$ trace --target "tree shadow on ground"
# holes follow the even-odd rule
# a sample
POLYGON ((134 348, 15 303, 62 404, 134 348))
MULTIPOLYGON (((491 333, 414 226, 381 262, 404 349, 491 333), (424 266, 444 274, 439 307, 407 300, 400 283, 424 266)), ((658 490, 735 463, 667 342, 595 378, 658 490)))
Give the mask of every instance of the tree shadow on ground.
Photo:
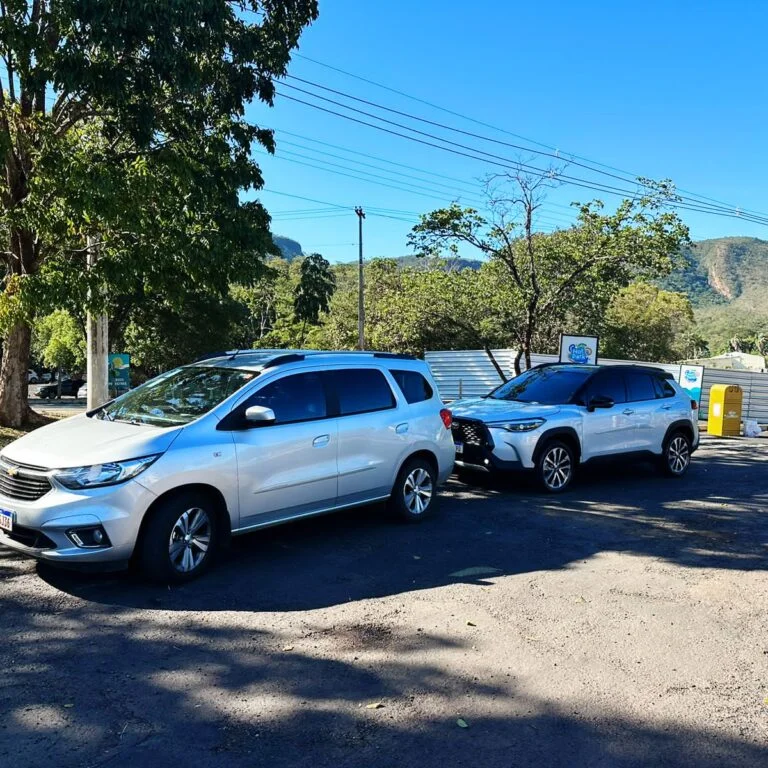
POLYGON ((173 624, 156 613, 151 623, 129 610, 102 607, 35 614, 12 597, 5 604, 6 641, 12 628, 14 645, 4 648, 0 682, 7 705, 0 723, 0 761, 3 765, 56 767, 118 765, 178 766, 267 766, 365 768, 439 766, 497 768, 515 766, 675 766, 705 768, 766 765, 768 748, 671 724, 649 725, 593 710, 584 713, 530 696, 513 677, 488 682, 446 669, 434 655, 447 648, 463 651, 462 642, 424 633, 367 637, 360 627, 341 626, 293 638, 235 623, 208 625, 204 616, 173 624), (376 662, 364 652, 385 647, 391 655, 376 662), (329 645, 334 648, 334 658, 321 657, 329 645), (459 716, 469 728, 458 726, 459 716))
POLYGON ((652 465, 612 466, 587 469, 570 491, 557 497, 532 493, 527 479, 514 476, 505 480, 467 485, 452 480, 445 492, 439 513, 419 526, 405 526, 391 522, 380 505, 286 525, 235 539, 223 561, 202 580, 171 589, 139 583, 129 576, 86 576, 39 566, 39 575, 55 588, 96 603, 170 610, 298 611, 463 582, 482 584, 490 576, 558 569, 607 551, 648 555, 688 567, 764 569, 768 566, 768 491, 762 479, 768 466, 768 450, 738 446, 706 452, 682 480, 662 479, 652 465))

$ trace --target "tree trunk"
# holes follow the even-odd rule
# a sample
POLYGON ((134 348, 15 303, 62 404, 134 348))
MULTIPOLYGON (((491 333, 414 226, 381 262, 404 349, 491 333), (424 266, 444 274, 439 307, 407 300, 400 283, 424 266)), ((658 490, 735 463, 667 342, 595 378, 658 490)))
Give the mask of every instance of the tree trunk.
POLYGON ((0 423, 5 426, 17 428, 25 425, 30 420, 31 412, 28 403, 28 374, 31 333, 31 328, 23 322, 13 327, 4 342, 2 360, 0 364, 0 423))
POLYGON ((516 351, 514 362, 514 367, 515 375, 518 376, 522 373, 520 362, 523 354, 523 350, 521 345, 519 345, 516 351))
POLYGON ((506 383, 508 380, 508 378, 499 364, 492 352, 489 346, 486 344, 484 347, 486 353, 500 378, 501 378, 502 383, 506 383))

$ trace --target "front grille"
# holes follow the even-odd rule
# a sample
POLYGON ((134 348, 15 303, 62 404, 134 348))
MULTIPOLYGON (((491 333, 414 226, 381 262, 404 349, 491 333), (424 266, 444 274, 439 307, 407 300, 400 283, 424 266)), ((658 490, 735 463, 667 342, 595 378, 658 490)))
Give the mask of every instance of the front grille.
POLYGON ((8 498, 26 501, 34 501, 40 498, 50 491, 52 487, 48 478, 43 474, 41 468, 34 467, 18 464, 4 458, 0 462, 0 494, 8 498))
POLYGON ((466 420, 459 418, 454 418, 452 429, 454 440, 469 445, 484 446, 489 443, 487 429, 483 423, 478 421, 466 420))
POLYGON ((56 544, 47 536, 41 532, 14 524, 12 531, 2 531, 10 539, 26 546, 41 549, 52 549, 56 548, 56 544))

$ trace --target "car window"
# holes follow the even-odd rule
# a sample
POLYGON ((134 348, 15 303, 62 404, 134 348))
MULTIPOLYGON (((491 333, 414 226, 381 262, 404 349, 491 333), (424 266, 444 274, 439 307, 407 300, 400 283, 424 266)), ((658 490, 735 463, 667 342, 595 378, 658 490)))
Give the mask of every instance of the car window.
POLYGON ((257 405, 269 408, 275 412, 275 424, 283 424, 320 419, 327 416, 327 402, 321 374, 316 372, 310 372, 287 376, 269 383, 253 395, 246 403, 246 407, 257 405))
POLYGON ((561 367, 545 366, 531 369, 514 378, 489 394, 489 398, 550 405, 567 404, 588 378, 593 375, 593 371, 585 367, 577 367, 565 366, 561 367))
POLYGON ((654 381, 656 397, 660 399, 673 397, 676 395, 676 391, 668 379, 657 376, 653 376, 654 381))
POLYGON ((423 375, 415 371, 393 370, 390 371, 392 375, 406 399, 407 402, 411 404, 428 400, 432 398, 433 392, 432 388, 423 375))
POLYGON ((392 408, 396 405, 393 393, 385 377, 381 371, 374 369, 345 369, 327 373, 332 384, 333 391, 338 400, 339 414, 343 416, 392 408))
POLYGON ((627 388, 627 397, 629 402, 639 401, 656 400, 656 391, 653 378, 650 374, 642 372, 626 372, 625 377, 627 388))
POLYGON ((597 396, 610 397, 616 404, 625 403, 627 399, 626 392, 624 375, 618 371, 605 371, 596 376, 590 385, 590 398, 597 396))

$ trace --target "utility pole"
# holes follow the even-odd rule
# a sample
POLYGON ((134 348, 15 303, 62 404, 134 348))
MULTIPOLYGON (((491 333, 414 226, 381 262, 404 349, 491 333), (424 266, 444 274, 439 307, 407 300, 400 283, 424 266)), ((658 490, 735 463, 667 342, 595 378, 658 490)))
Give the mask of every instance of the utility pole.
MULTIPOLYGON (((87 409, 91 410, 109 400, 108 383, 108 323, 106 314, 94 315, 89 309, 86 320, 87 346, 87 409)), ((89 271, 93 268, 98 258, 98 248, 95 238, 88 236, 87 265, 89 271)))
POLYGON ((360 350, 365 350, 364 333, 364 321, 365 317, 364 300, 364 282, 363 259, 363 219, 365 219, 365 214, 363 208, 359 206, 354 209, 358 217, 359 225, 359 264, 358 287, 358 346, 360 350))

